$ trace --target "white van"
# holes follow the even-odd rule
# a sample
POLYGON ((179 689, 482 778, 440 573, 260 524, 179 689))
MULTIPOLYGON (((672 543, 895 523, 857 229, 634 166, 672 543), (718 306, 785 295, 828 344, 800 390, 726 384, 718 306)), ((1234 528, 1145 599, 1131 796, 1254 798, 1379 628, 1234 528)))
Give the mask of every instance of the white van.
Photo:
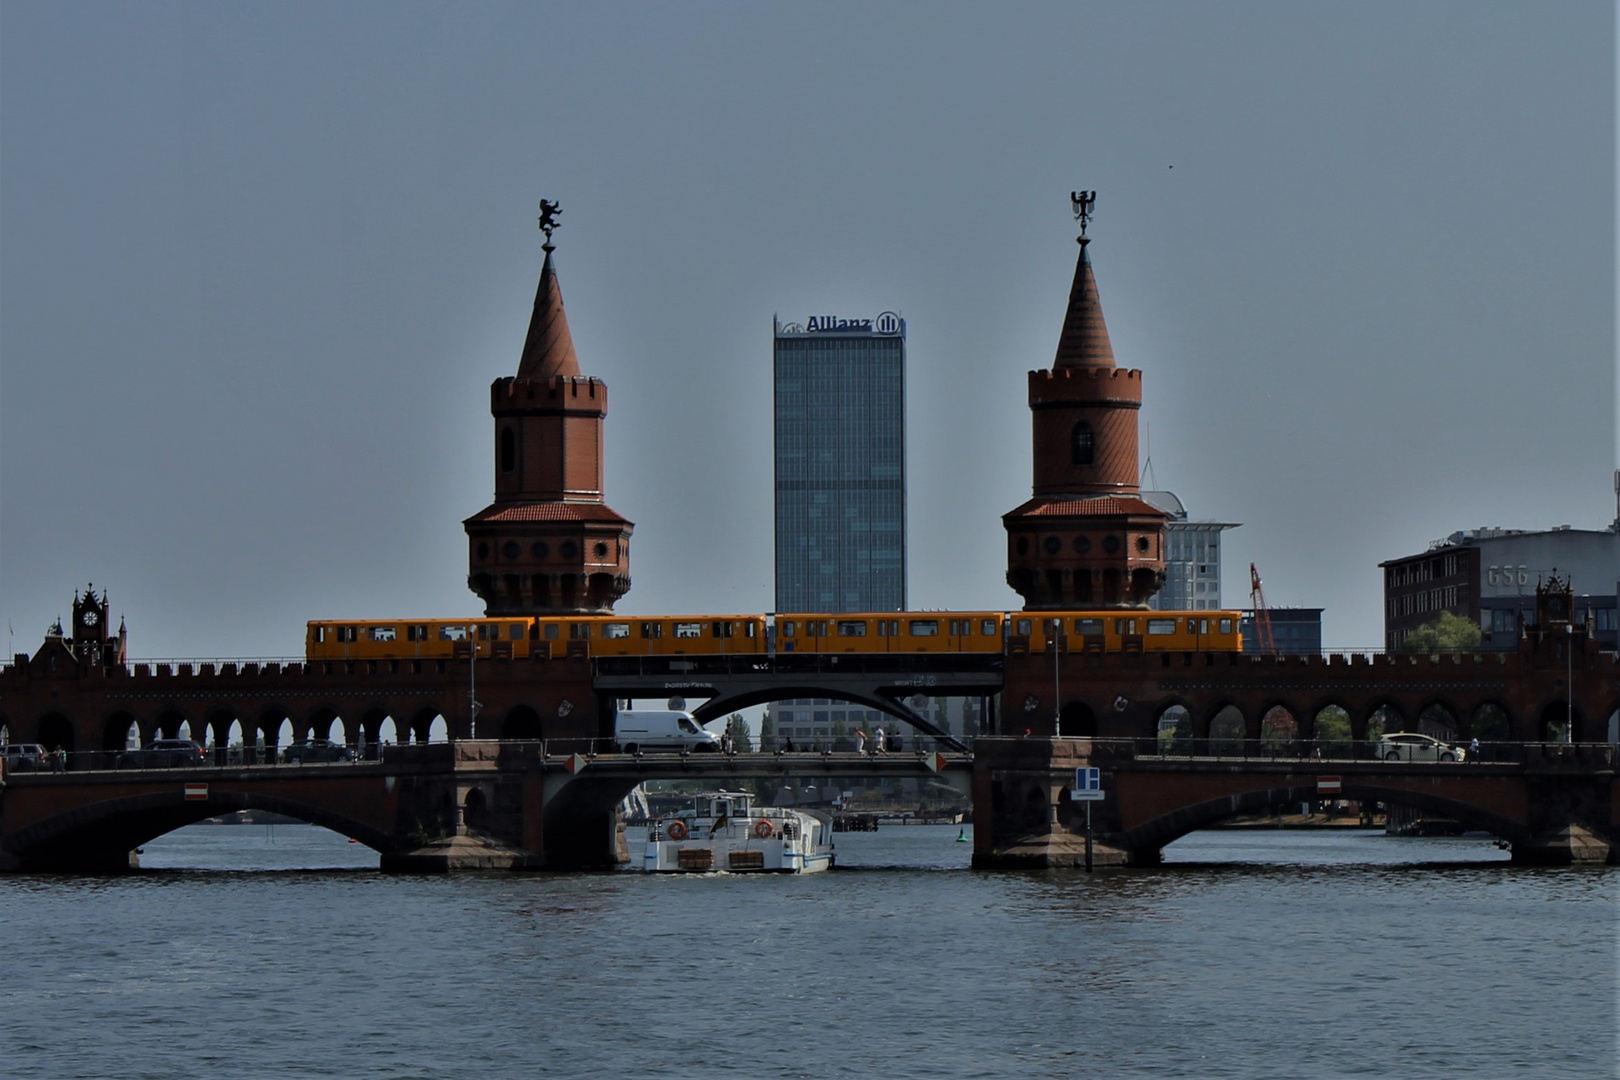
POLYGON ((690 712, 667 710, 631 710, 618 712, 615 726, 616 738, 623 752, 650 751, 674 751, 717 752, 720 747, 720 738, 698 725, 690 712))

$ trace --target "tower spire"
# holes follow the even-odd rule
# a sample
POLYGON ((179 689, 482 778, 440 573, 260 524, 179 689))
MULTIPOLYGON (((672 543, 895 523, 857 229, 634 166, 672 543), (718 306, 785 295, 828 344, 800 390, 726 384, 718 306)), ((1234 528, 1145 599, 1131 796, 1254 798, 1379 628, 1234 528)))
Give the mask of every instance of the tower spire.
POLYGON ((1053 369, 1080 367, 1116 367, 1115 359, 1100 303, 1100 299, 1088 249, 1090 238, 1083 235, 1077 239, 1081 247, 1053 369))
POLYGON ((534 303, 533 313, 518 368, 518 377, 545 380, 557 375, 576 376, 581 374, 566 316, 552 257, 554 246, 548 236, 544 245, 545 257, 534 303))

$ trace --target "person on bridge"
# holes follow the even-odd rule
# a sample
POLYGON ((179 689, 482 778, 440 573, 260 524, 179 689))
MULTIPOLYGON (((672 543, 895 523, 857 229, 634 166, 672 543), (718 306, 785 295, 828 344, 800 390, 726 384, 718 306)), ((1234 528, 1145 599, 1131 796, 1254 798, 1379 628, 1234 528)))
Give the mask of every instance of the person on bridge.
POLYGON ((1466 761, 1477 764, 1480 752, 1480 744, 1477 736, 1472 738, 1466 753, 1466 761))
POLYGON ((874 755, 883 754, 887 753, 887 746, 885 740, 885 734, 884 730, 881 726, 877 726, 874 731, 874 755))
POLYGON ((856 754, 864 753, 866 737, 864 730, 860 728, 856 728, 853 734, 855 749, 856 754))

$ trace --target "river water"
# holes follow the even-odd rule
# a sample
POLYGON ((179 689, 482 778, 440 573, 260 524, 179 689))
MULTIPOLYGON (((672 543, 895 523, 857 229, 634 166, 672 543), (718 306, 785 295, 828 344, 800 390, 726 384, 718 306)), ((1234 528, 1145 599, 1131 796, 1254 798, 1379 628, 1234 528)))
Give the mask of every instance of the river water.
POLYGON ((147 845, 143 873, 121 878, 0 877, 0 1075, 19 1078, 518 1077, 908 1077, 1595 1078, 1616 1075, 1618 869, 1518 869, 1488 839, 1402 839, 1362 832, 1204 831, 1171 845, 1164 869, 1097 873, 974 874, 956 827, 900 827, 838 836, 838 870, 804 877, 585 875, 398 877, 377 874, 374 853, 314 826, 192 827, 147 845))

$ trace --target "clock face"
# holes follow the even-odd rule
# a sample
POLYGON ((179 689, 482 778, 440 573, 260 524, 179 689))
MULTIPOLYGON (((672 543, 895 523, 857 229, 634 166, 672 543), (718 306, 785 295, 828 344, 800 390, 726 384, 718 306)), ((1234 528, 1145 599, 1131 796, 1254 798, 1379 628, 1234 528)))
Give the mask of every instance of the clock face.
POLYGON ((82 618, 82 623, 86 626, 95 626, 99 620, 98 614, 94 610, 90 610, 83 613, 82 618))

